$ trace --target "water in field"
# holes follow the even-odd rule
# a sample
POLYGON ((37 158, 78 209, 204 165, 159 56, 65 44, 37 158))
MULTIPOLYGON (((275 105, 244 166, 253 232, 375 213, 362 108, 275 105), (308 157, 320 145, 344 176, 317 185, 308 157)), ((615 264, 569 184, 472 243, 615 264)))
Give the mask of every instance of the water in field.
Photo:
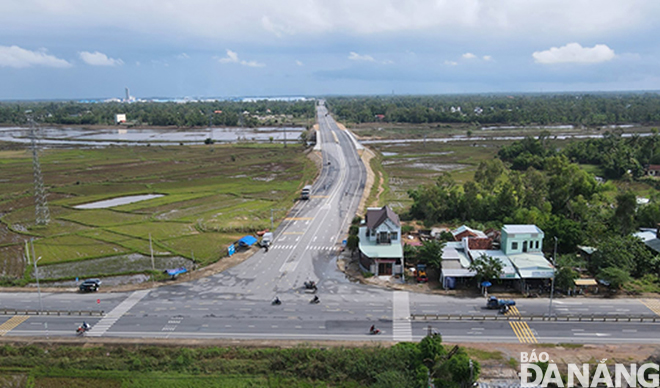
POLYGON ((121 197, 84 204, 75 206, 76 209, 97 209, 110 208, 116 206, 124 205, 137 202, 151 199, 161 197, 164 195, 160 194, 149 194, 147 195, 140 195, 121 197))
MULTIPOLYGON (((201 144, 209 138, 217 142, 236 142, 247 141, 266 142, 273 141, 281 142, 285 141, 296 142, 305 128, 299 127, 222 128, 213 128, 188 130, 166 129, 105 128, 99 129, 69 128, 59 128, 43 127, 38 130, 41 144, 56 145, 90 145, 103 146, 114 145, 177 144, 181 143, 190 144, 201 144)), ((27 143, 31 141, 29 128, 15 127, 0 128, 0 141, 27 143)))

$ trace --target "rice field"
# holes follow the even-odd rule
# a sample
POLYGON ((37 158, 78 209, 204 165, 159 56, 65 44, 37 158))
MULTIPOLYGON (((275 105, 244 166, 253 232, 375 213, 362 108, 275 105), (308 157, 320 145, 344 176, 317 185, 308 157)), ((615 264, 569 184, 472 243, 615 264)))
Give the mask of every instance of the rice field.
MULTIPOLYGON (((163 258, 171 256, 195 260, 203 264, 215 262, 225 255, 227 245, 243 235, 270 227, 270 208, 290 208, 301 187, 312 182, 317 173, 316 168, 299 146, 284 147, 277 144, 254 144, 199 146, 113 147, 94 149, 44 149, 39 156, 52 221, 46 226, 35 225, 32 161, 29 151, 4 150, 0 143, 0 277, 21 278, 30 274, 25 268, 23 253, 25 240, 34 239, 35 255, 43 257, 38 265, 57 265, 63 263, 79 263, 100 258, 136 254, 149 255, 149 234, 155 255, 163 258), (159 198, 103 209, 74 209, 76 205, 125 196, 143 194, 163 194, 159 198)), ((275 222, 285 217, 285 212, 278 212, 275 222)))

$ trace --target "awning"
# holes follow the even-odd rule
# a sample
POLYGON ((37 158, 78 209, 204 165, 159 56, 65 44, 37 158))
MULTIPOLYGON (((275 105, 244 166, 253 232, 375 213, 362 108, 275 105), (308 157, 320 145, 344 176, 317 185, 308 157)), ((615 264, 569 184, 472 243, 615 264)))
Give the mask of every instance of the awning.
POLYGON ((248 235, 246 236, 245 236, 238 241, 239 242, 239 246, 246 246, 244 247, 250 246, 256 243, 257 241, 257 239, 255 237, 248 235))
POLYGON ((596 286, 597 284, 596 280, 594 279, 579 279, 575 280, 575 285, 578 286, 596 286))

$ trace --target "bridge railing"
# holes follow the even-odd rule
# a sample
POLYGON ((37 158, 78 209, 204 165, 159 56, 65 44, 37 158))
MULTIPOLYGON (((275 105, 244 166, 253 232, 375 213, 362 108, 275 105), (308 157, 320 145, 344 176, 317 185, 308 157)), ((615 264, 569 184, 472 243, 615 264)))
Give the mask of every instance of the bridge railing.
POLYGON ((37 309, 0 309, 0 315, 39 315, 62 316, 101 316, 105 315, 104 310, 45 310, 41 311, 37 309))

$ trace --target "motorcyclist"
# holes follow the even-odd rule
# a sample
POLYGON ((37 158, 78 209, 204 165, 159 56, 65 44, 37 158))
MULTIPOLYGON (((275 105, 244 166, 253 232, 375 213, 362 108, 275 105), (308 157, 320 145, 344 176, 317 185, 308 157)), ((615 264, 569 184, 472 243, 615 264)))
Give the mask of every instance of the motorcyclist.
POLYGON ((376 329, 375 326, 376 325, 372 325, 370 328, 369 332, 372 333, 374 333, 376 329))
POLYGON ((312 301, 312 303, 319 303, 320 301, 318 296, 316 295, 315 295, 312 301))
POLYGON ((87 331, 92 327, 86 322, 84 320, 81 326, 84 331, 87 331))
POLYGON ((281 303, 281 302, 278 296, 277 295, 273 301, 273 304, 278 305, 282 304, 281 303))

